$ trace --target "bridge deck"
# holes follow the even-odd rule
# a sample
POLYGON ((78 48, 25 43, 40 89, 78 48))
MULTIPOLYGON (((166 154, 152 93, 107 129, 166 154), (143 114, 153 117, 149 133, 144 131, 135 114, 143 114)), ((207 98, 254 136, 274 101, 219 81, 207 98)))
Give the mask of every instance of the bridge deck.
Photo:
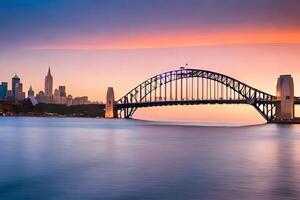
MULTIPOLYGON (((188 105, 215 104, 249 104, 246 99, 234 100, 225 100, 219 99, 217 100, 174 100, 162 101, 146 102, 130 103, 122 104, 118 104, 116 105, 117 109, 135 107, 145 107, 164 106, 183 105, 188 105)), ((268 100, 262 100, 258 101, 255 101, 264 104, 276 103, 277 102, 276 100, 272 101, 268 100)), ((300 105, 300 99, 295 100, 295 104, 300 105)))
MULTIPOLYGON (((136 107, 138 108, 143 107, 165 106, 182 105, 188 105, 215 104, 249 104, 249 102, 248 101, 244 99, 236 100, 224 100, 218 99, 220 100, 183 100, 165 101, 145 102, 132 103, 118 104, 116 105, 117 109, 127 108, 136 107)), ((269 104, 276 103, 276 101, 272 101, 268 100, 269 101, 261 100, 259 101, 255 101, 264 104, 269 104)))

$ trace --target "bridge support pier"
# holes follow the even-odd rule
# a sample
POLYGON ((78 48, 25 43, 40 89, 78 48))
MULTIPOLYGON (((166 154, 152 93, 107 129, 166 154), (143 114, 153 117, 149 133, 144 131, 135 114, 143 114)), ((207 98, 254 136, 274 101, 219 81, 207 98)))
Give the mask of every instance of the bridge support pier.
POLYGON ((276 97, 280 102, 276 107, 276 120, 293 120, 295 117, 294 111, 295 109, 294 89, 293 78, 289 75, 280 75, 277 82, 276 97))
POLYGON ((108 87, 107 92, 106 98, 105 113, 105 118, 116 118, 117 116, 117 112, 115 108, 115 106, 114 91, 112 87, 108 87))

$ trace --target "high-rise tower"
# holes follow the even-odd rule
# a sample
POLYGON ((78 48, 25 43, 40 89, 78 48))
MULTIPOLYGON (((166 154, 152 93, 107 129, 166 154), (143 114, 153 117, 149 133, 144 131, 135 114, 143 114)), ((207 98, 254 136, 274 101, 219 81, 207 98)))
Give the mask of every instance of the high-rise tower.
POLYGON ((17 100, 17 97, 19 92, 18 87, 20 83, 20 79, 16 74, 12 79, 12 93, 15 100, 17 100))
POLYGON ((45 95, 48 96, 52 96, 53 94, 53 78, 51 74, 51 70, 49 66, 47 77, 46 75, 45 80, 45 95))
POLYGON ((0 100, 4 100, 7 96, 8 88, 8 83, 6 82, 2 82, 2 84, 0 84, 0 100))

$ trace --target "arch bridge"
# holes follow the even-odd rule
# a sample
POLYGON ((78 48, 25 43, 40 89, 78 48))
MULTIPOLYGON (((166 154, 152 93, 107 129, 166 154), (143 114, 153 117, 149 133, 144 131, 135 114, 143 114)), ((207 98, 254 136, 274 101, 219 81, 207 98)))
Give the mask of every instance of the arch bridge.
MULTIPOLYGON (((120 118, 131 118, 138 108, 158 106, 185 105, 216 104, 248 104, 253 106, 263 117, 268 122, 274 122, 283 119, 279 110, 283 108, 280 98, 272 95, 250 86, 238 80, 226 75, 216 72, 198 69, 191 69, 182 68, 166 72, 152 77, 139 84, 116 102, 112 99, 107 99, 107 102, 115 102, 114 104, 106 105, 106 111, 111 106, 110 110, 114 110, 114 116, 120 118)), ((299 100, 292 96, 289 100, 297 104, 299 100)), ((280 91, 282 85, 277 86, 277 91, 280 91)), ((285 85, 287 81, 283 81, 285 85)), ((106 96, 114 96, 109 94, 106 96)))

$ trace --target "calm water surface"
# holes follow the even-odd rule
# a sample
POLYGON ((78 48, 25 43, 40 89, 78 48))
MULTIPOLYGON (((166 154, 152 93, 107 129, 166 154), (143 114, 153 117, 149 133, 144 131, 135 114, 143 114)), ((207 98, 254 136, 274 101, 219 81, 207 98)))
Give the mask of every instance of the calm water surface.
POLYGON ((161 200, 238 199, 300 199, 300 125, 278 125, 270 124, 266 125, 235 127, 207 127, 198 125, 169 123, 160 123, 130 120, 109 120, 65 118, 0 118, 0 200, 29 200, 33 199, 40 200, 83 200, 109 199, 131 200, 142 199, 161 200))

